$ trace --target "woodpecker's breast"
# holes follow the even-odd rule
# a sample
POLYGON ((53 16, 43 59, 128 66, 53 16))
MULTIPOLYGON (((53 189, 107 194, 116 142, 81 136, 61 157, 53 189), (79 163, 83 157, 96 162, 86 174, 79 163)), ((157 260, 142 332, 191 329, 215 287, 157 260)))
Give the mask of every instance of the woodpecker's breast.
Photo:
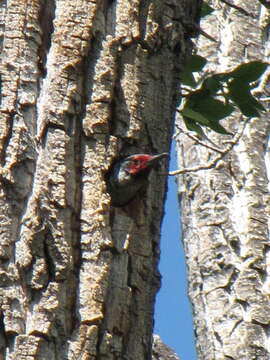
POLYGON ((127 204, 134 199, 134 198, 141 189, 147 185, 147 176, 131 176, 128 172, 119 170, 117 177, 113 173, 109 179, 108 189, 110 193, 111 197, 111 201, 113 206, 123 206, 127 204))

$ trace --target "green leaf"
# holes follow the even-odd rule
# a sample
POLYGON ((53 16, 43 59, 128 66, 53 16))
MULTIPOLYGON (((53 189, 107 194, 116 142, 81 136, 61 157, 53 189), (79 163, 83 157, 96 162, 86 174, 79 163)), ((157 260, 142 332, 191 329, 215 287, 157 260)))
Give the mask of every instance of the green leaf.
POLYGON ((236 67, 236 68, 231 72, 227 74, 236 79, 241 79, 241 81, 246 82, 253 82, 259 79, 265 71, 269 64, 264 62, 258 61, 254 61, 243 64, 242 64, 236 67))
POLYGON ((194 108, 198 102, 202 101, 210 96, 210 94, 209 90, 205 89, 198 89, 200 90, 192 91, 186 98, 186 103, 185 103, 187 107, 194 108))
POLYGON ((201 9, 200 17, 202 18, 210 14, 215 10, 204 1, 202 4, 201 9))
POLYGON ((224 135, 233 135, 233 134, 229 132, 221 125, 220 124, 219 122, 211 122, 209 126, 209 128, 210 128, 216 132, 224 135))
POLYGON ((264 111, 264 107, 254 98, 250 92, 250 89, 249 84, 244 82, 240 79, 233 79, 228 85, 228 91, 229 89, 228 95, 231 100, 236 104, 243 114, 244 115, 248 117, 259 117, 260 115, 258 110, 264 111))
POLYGON ((234 111, 234 107, 232 105, 223 103, 223 102, 212 97, 209 96, 196 103, 192 110, 194 110, 200 113, 205 117, 212 121, 218 121, 228 116, 234 111))
POLYGON ((188 130, 196 132, 199 136, 199 137, 204 138, 205 136, 204 132, 201 126, 199 125, 193 120, 184 116, 183 117, 184 121, 186 126, 188 130))
POLYGON ((190 87, 194 88, 198 85, 197 84, 193 75, 192 72, 191 72, 186 71, 181 74, 181 84, 184 85, 190 86, 190 87))
POLYGON ((195 54, 189 57, 186 67, 187 68, 192 72, 197 72, 201 71, 207 62, 207 60, 203 57, 199 55, 195 54))
POLYGON ((216 74, 211 76, 210 76, 205 79, 202 84, 201 89, 208 90, 213 95, 217 93, 223 86, 218 75, 216 74))
POLYGON ((203 90, 199 90, 191 93, 186 99, 183 110, 190 109, 197 112, 201 114, 212 121, 218 121, 230 115, 234 110, 233 106, 227 103, 223 103, 222 101, 218 100, 213 97, 209 95, 209 91, 203 90))
POLYGON ((202 125, 207 126, 209 126, 210 123, 208 119, 203 116, 203 115, 198 112, 193 110, 193 109, 186 107, 184 107, 184 108, 181 112, 184 116, 194 120, 202 125))
MULTIPOLYGON (((228 116, 233 112, 234 108, 232 105, 223 103, 223 102, 212 97, 208 95, 209 96, 205 96, 197 97, 197 101, 186 101, 186 102, 182 111, 183 116, 191 119, 203 126, 205 126, 219 133, 224 134, 230 134, 223 126, 219 124, 220 120, 228 116)), ((198 92, 201 95, 206 93, 198 92)), ((192 93, 191 97, 194 96, 192 93)))
POLYGON ((198 55, 191 55, 188 59, 186 64, 181 74, 181 83, 188 86, 193 87, 193 88, 197 86, 197 83, 192 73, 201 71, 202 69, 205 65, 207 61, 206 59, 198 55))
POLYGON ((209 128, 220 134, 231 135, 225 128, 216 121, 210 121, 212 120, 206 118, 201 114, 191 109, 184 109, 186 110, 182 110, 182 115, 185 121, 186 127, 187 125, 188 130, 195 131, 200 135, 200 136, 205 137, 205 135, 202 129, 201 125, 209 128))
POLYGON ((265 112, 266 110, 262 104, 254 97, 252 95, 252 102, 256 108, 260 111, 261 111, 265 112))

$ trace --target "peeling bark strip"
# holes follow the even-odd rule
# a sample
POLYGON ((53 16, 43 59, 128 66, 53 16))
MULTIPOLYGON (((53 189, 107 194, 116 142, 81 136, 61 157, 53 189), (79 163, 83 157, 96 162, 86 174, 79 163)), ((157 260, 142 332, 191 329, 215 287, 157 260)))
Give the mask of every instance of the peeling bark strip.
POLYGON ((0 354, 1 359, 122 359, 150 359, 154 298, 159 285, 157 266, 159 250, 159 231, 163 208, 165 177, 154 172, 146 193, 124 209, 111 209, 104 176, 114 158, 136 152, 159 153, 169 150, 175 108, 178 97, 179 73, 184 60, 191 49, 189 34, 194 33, 193 24, 197 17, 200 1, 142 1, 34 0, 10 0, 0 2, 1 89, 0 136, 1 185, 0 190, 0 302, 1 306, 0 329, 0 354))
MULTIPOLYGON (((270 123, 269 115, 249 121, 239 142, 215 168, 192 173, 179 177, 179 183, 184 190, 181 194, 182 201, 183 233, 189 271, 189 293, 193 304, 197 341, 198 359, 203 360, 224 359, 247 360, 270 360, 269 337, 270 311, 269 266, 269 138, 270 123)), ((201 24, 203 29, 218 40, 218 47, 204 39, 200 39, 198 46, 200 53, 210 61, 209 70, 220 72, 226 71, 242 62, 269 58, 269 38, 265 38, 262 45, 262 33, 269 28, 269 14, 255 1, 248 0, 244 2, 232 1, 237 6, 245 4, 245 10, 254 16, 248 17, 237 10, 218 1, 210 2, 217 10, 201 24)), ((217 155, 204 147, 199 146, 183 137, 179 142, 179 161, 182 167, 195 167, 210 161, 217 155)), ((269 71, 263 78, 256 91, 264 98, 269 95, 269 71)), ((227 122, 233 132, 239 127, 240 118, 236 116, 227 122)), ((222 145, 226 137, 221 136, 213 141, 222 145)), ((269 101, 263 104, 269 108, 269 101)))

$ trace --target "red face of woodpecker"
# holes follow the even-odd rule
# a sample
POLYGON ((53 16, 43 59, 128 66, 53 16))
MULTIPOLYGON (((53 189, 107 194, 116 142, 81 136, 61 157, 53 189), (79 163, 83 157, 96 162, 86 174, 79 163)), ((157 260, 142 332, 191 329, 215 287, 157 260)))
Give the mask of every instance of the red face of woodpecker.
POLYGON ((132 155, 124 160, 123 162, 125 171, 132 176, 136 176, 136 175, 141 173, 145 170, 149 169, 155 166, 155 164, 159 162, 159 160, 163 158, 168 156, 168 153, 163 153, 161 154, 156 155, 142 154, 138 154, 132 155))
POLYGON ((151 160, 155 157, 147 154, 139 154, 131 157, 127 168, 126 170, 132 175, 134 175, 140 172, 150 166, 151 160))

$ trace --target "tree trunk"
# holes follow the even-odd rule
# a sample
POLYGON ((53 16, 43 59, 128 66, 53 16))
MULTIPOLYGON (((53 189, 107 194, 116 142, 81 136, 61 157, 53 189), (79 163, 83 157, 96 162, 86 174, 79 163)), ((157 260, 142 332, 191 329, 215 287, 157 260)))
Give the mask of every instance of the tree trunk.
MULTIPOLYGON (((269 255, 269 188, 268 184, 269 172, 269 147, 268 143, 270 123, 267 115, 249 120, 240 140, 236 143, 231 152, 212 169, 187 173, 179 177, 179 189, 182 209, 183 231, 183 238, 186 251, 189 274, 189 294, 193 305, 197 342, 198 359, 208 360, 219 359, 248 359, 265 360, 270 358, 269 339, 270 308, 269 255)), ((211 2, 217 10, 203 22, 202 26, 205 31, 217 40, 216 44, 205 38, 200 40, 198 46, 201 55, 205 56, 210 62, 208 70, 222 72, 232 68, 244 61, 263 60, 269 56, 269 46, 268 35, 269 17, 266 9, 262 7, 258 1, 246 0, 245 2, 237 1, 232 2, 238 9, 226 5, 220 1, 211 2)), ((211 162, 217 154, 181 135, 177 140, 178 146, 179 166, 187 168, 211 162)), ((256 91, 262 100, 269 96, 269 70, 260 83, 256 91)), ((223 122, 225 127, 235 133, 244 124, 239 114, 223 122)), ((229 136, 210 136, 223 149, 229 136)), ((265 107, 269 106, 269 101, 264 102, 265 107)))
POLYGON ((0 359, 7 359, 137 359, 151 359, 151 349, 154 299, 160 280, 157 268, 159 253, 159 234, 163 208, 166 165, 151 174, 150 183, 146 191, 125 208, 112 208, 106 187, 105 175, 116 157, 139 152, 156 153, 169 151, 175 109, 179 96, 178 90, 180 69, 191 48, 189 37, 195 33, 193 26, 197 18, 200 1, 129 1, 125 0, 92 2, 84 0, 26 1, 11 0, 1 2, 1 107, 0 136, 1 169, 0 212, 1 304, 0 333, 0 359))
POLYGON ((163 343, 158 335, 154 335, 153 338, 153 353, 152 360, 180 360, 178 356, 174 353, 172 349, 171 349, 163 343))

